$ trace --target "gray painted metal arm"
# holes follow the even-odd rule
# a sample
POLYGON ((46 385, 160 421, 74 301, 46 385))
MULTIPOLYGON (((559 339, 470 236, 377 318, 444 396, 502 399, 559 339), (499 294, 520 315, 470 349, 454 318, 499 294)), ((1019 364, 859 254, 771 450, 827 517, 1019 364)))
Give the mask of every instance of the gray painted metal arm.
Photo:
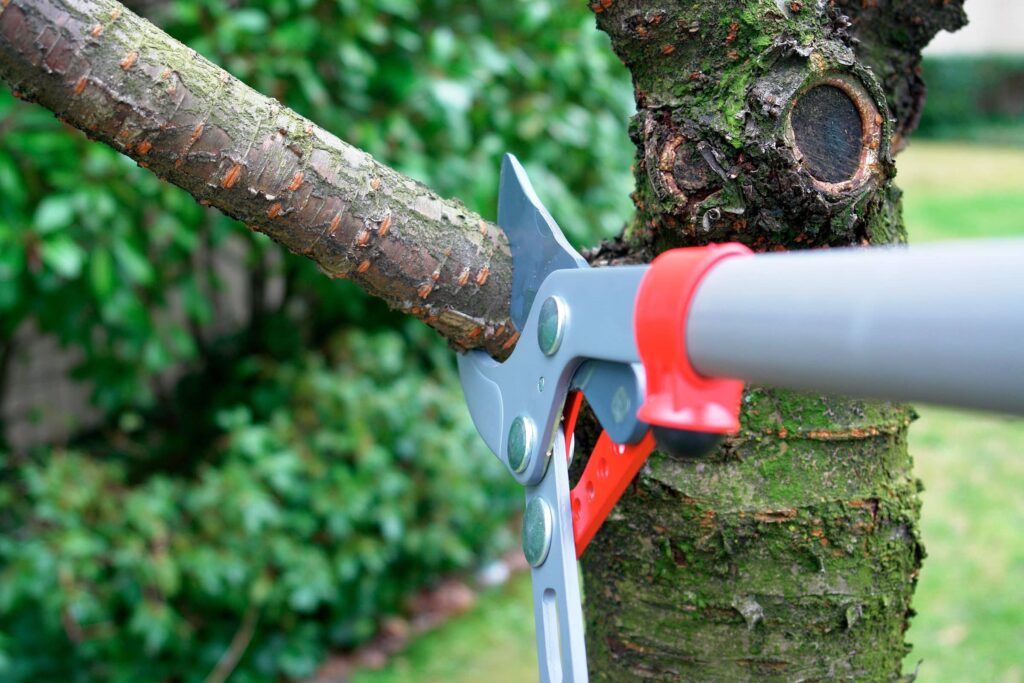
POLYGON ((696 370, 707 376, 735 378, 766 385, 862 397, 925 402, 1024 415, 1024 240, 993 240, 904 248, 847 249, 763 255, 727 260, 709 273, 695 296, 687 323, 688 358, 696 370))
POLYGON ((531 567, 538 661, 541 683, 587 683, 588 677, 581 594, 574 541, 565 435, 560 428, 556 432, 551 461, 541 482, 526 489, 527 506, 524 518, 523 537, 524 552, 531 567))

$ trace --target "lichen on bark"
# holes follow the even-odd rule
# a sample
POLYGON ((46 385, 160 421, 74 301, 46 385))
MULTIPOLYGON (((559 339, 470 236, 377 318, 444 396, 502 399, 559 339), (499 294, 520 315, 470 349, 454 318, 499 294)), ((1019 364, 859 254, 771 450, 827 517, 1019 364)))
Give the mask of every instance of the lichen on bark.
POLYGON ((638 147, 636 204, 638 210, 627 235, 630 245, 658 250, 687 244, 738 240, 758 249, 843 245, 899 239, 903 233, 898 225, 878 236, 871 233, 872 220, 892 199, 887 190, 895 173, 891 147, 893 128, 882 86, 855 53, 847 25, 838 14, 795 2, 783 8, 772 0, 721 2, 615 2, 598 14, 598 25, 610 35, 615 49, 634 75, 638 110, 631 132, 638 147), (824 86, 832 87, 856 107, 863 119, 863 158, 856 159, 856 172, 840 183, 823 182, 803 161, 802 149, 794 142, 791 113, 802 95, 824 86))
POLYGON ((905 652, 904 639, 912 592, 923 553, 917 530, 918 511, 917 488, 904 440, 911 413, 904 407, 754 388, 746 394, 742 432, 710 459, 681 461, 657 454, 584 557, 590 663, 595 681, 664 680, 711 681, 888 680, 895 677, 905 652))
MULTIPOLYGON (((913 414, 908 407, 750 387, 745 396, 741 431, 714 455, 701 461, 654 456, 584 555, 588 650, 593 680, 779 681, 810 680, 881 681, 900 677, 914 586, 924 551, 918 534, 918 492, 905 435, 913 414)), ((920 50, 939 29, 959 26, 963 2, 922 0, 894 10, 901 3, 779 2, 772 0, 596 0, 589 5, 633 77, 638 107, 630 131, 636 147, 636 213, 619 241, 593 254, 594 261, 646 260, 669 248, 735 240, 761 251, 905 242, 893 157, 912 128, 915 108, 906 104, 920 50), (916 18, 909 32, 899 28, 908 17, 916 18)))

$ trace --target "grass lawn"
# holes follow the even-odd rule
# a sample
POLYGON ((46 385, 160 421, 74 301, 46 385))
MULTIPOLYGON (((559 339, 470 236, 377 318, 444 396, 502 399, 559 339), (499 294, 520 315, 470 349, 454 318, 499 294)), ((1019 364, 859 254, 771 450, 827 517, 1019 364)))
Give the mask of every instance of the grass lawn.
MULTIPOLYGON (((919 680, 928 683, 1021 683, 1024 679, 1024 481, 1024 421, 922 407, 922 419, 911 429, 911 446, 919 475, 924 482, 923 534, 929 555, 921 575, 914 607, 918 610, 907 639, 915 645, 905 664, 910 672, 921 662, 919 680)), ((912 242, 995 236, 1024 236, 1024 150, 917 143, 900 158, 900 185, 905 189, 905 212, 912 242)), ((486 594, 469 614, 420 639, 382 671, 360 673, 352 683, 446 682, 517 683, 536 680, 529 578, 520 575, 506 587, 486 594)))
POLYGON ((929 407, 911 431, 911 446, 918 475, 924 481, 923 534, 928 553, 917 589, 914 608, 918 611, 907 638, 915 646, 905 663, 907 671, 913 671, 920 660, 920 681, 1018 683, 1024 679, 1024 498, 1020 495, 1024 479, 1024 421, 962 414, 929 407))
MULTIPOLYGON (((919 477, 924 481, 923 532, 927 555, 914 602, 917 613, 907 638, 915 646, 905 663, 909 672, 921 661, 920 681, 929 682, 1019 683, 1024 680, 1024 495, 1024 421, 962 413, 923 407, 921 420, 911 428, 911 447, 919 477)), ((1024 150, 920 143, 911 147, 899 161, 899 182, 905 190, 905 214, 912 243, 948 239, 1024 236, 1024 150)))
POLYGON ((394 658, 384 670, 359 672, 349 683, 520 683, 536 681, 537 676, 531 590, 529 574, 520 574, 503 587, 485 593, 471 612, 418 639, 404 653, 394 658))
POLYGON ((1024 149, 969 146, 965 145, 916 143, 898 158, 899 172, 896 183, 905 190, 904 202, 905 216, 912 243, 940 240, 1024 236, 1024 149))

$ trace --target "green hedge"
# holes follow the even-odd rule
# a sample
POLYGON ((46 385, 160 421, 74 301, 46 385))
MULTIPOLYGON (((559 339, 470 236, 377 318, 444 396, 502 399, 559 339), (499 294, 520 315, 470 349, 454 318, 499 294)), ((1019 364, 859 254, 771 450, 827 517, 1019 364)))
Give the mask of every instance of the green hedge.
MULTIPOLYGON (((399 611, 408 591, 509 546, 508 520, 522 499, 481 443, 466 417, 448 353, 433 346, 427 360, 398 334, 350 332, 332 340, 324 354, 306 354, 292 362, 254 361, 245 370, 253 401, 216 415, 225 434, 190 479, 157 474, 133 483, 125 464, 74 450, 52 450, 41 459, 4 456, 0 498, 5 533, 0 541, 0 678, 5 681, 123 681, 202 680, 249 622, 257 625, 237 682, 310 675, 329 647, 353 646, 375 632, 377 615, 399 611)), ((417 326, 411 336, 424 347, 427 331, 417 326)))
POLYGON ((924 60, 923 76, 928 86, 928 97, 916 138, 956 140, 994 144, 1024 145, 1024 55, 978 57, 966 56, 931 57, 924 60))
MULTIPOLYGON (((79 355, 73 376, 90 383, 102 422, 68 443, 15 452, 0 439, 0 681, 203 681, 235 639, 253 633, 232 681, 277 681, 308 675, 328 649, 352 647, 370 636, 382 615, 400 610, 404 594, 448 572, 470 568, 513 543, 506 526, 522 495, 474 435, 444 343, 418 323, 404 321, 347 284, 324 279, 313 266, 221 216, 61 124, 41 109, 17 101, 1 88, 0 110, 0 358, 17 331, 33 325, 79 355), (240 242, 252 293, 280 285, 281 297, 255 297, 248 324, 216 336, 222 275, 207 256, 230 239, 240 242)), ((509 149, 520 156, 555 215, 578 244, 616 232, 628 213, 632 152, 625 127, 633 105, 630 82, 583 3, 446 0, 273 0, 259 2, 148 2, 155 22, 247 81, 402 171, 494 217, 500 155, 509 149)))

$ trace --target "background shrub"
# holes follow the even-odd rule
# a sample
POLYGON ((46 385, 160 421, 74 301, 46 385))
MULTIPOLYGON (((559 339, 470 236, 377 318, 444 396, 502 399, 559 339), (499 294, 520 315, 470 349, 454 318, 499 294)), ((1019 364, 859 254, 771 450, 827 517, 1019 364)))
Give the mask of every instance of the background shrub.
MULTIPOLYGON (((59 123, 45 110, 16 101, 0 87, 0 329, 0 398, 20 399, 8 369, 38 335, 55 338, 73 361, 72 379, 90 388, 92 417, 64 436, 26 446, 3 440, 12 425, 0 425, 0 681, 204 680, 234 639, 252 637, 232 681, 277 681, 310 673, 328 649, 351 647, 371 635, 380 616, 400 610, 404 595, 446 573, 474 566, 510 546, 508 523, 522 495, 478 439, 462 404, 450 353, 432 332, 387 310, 348 284, 324 279, 311 264, 287 253, 59 123)), ((156 22, 245 81, 397 168, 493 218, 501 153, 516 152, 571 238, 584 245, 617 231, 630 207, 632 147, 625 132, 633 101, 629 81, 583 4, 492 0, 297 0, 185 2, 133 2, 156 22)))
MULTIPOLYGON (((241 681, 310 675, 329 647, 350 647, 374 633, 377 615, 398 611, 408 591, 509 545, 508 521, 522 497, 480 448, 474 428, 465 418, 451 364, 443 348, 424 343, 426 356, 395 332, 338 334, 321 353, 306 353, 286 363, 254 359, 244 370, 253 401, 216 414, 224 433, 190 479, 155 473, 136 483, 124 463, 76 450, 52 450, 40 459, 6 458, 0 492, 6 533, 0 539, 0 672, 4 681, 168 681, 176 673, 199 679, 211 670, 236 635, 258 622, 241 681)), ((418 343, 431 333, 418 326, 407 331, 418 343)))

